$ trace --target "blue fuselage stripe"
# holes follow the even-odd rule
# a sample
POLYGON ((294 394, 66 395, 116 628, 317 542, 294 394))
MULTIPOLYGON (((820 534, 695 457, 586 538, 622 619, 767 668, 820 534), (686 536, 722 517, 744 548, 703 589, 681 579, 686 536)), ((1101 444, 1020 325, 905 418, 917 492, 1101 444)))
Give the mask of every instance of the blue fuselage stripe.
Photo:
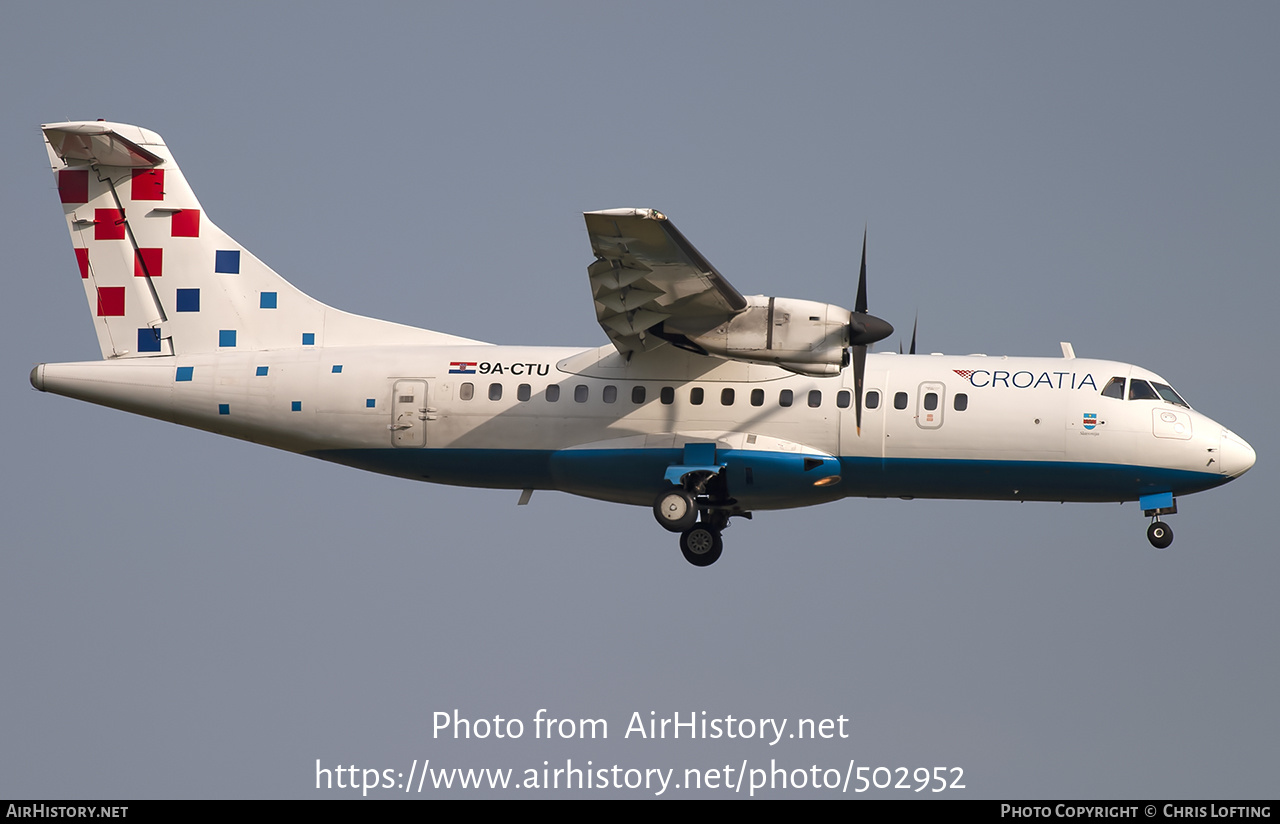
MULTIPOLYGON (((803 455, 757 451, 721 450, 717 459, 724 461, 729 493, 746 509, 771 509, 801 506, 847 497, 908 497, 962 499, 1109 502, 1137 500, 1140 496, 1161 492, 1183 495, 1219 486, 1229 479, 1221 474, 1152 467, 1080 462, 934 459, 827 458, 818 465, 805 464, 803 455), (813 481, 837 474, 840 482, 815 486, 813 481)), ((629 503, 649 503, 667 484, 663 477, 667 467, 682 463, 681 449, 592 450, 418 449, 319 450, 308 454, 321 459, 384 474, 451 485, 513 489, 555 489, 595 498, 629 503)))

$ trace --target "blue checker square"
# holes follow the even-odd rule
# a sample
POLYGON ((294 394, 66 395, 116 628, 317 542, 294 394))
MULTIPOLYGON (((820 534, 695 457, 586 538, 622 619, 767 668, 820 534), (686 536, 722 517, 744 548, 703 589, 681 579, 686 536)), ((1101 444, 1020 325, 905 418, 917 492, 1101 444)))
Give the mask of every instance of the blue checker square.
POLYGON ((336 374, 341 373, 343 369, 342 365, 338 364, 332 366, 332 373, 336 374))
POLYGON ((277 293, 273 291, 271 292, 264 291, 260 293, 260 308, 265 309, 277 309, 277 293))
POLYGON ((256 376, 267 376, 269 367, 265 366, 258 366, 256 369, 256 376))
POLYGON ((196 312, 200 311, 200 290, 197 288, 180 288, 176 290, 176 311, 181 312, 196 312))
POLYGON ((376 400, 372 398, 366 399, 366 408, 376 408, 376 400))
POLYGON ((193 380, 193 371, 194 367, 188 366, 181 367, 177 367, 176 369, 175 382, 189 382, 193 380))
POLYGON ((215 254, 215 273, 230 274, 238 274, 240 271, 240 250, 217 250, 215 254))
POLYGON ((302 401, 291 401, 291 411, 298 412, 302 410, 302 401))
POLYGON ((218 415, 230 415, 229 404, 218 404, 218 415))
POLYGON ((315 334, 310 332, 302 334, 302 345, 306 346, 310 346, 315 344, 315 334))
POLYGON ((161 351, 159 330, 147 327, 138 329, 137 340, 137 352, 157 352, 161 351))
POLYGON ((219 330, 219 347, 236 347, 236 330, 219 330))

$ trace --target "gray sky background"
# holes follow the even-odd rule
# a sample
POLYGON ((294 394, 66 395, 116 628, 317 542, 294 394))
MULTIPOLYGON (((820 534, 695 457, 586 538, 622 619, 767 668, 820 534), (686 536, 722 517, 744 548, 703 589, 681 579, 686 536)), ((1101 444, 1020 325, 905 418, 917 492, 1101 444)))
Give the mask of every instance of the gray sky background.
POLYGON ((967 797, 1275 797, 1278 760, 1276 538, 1266 538, 1277 462, 1276 383, 1267 359, 1277 300, 1279 6, 1266 3, 881 4, 809 3, 128 4, 14 5, 0 28, 2 219, 8 266, 0 351, 5 537, 0 570, 0 797, 262 797, 315 795, 315 762, 405 771, 416 757, 440 767, 694 766, 963 767, 967 797), (861 231, 869 224, 870 307, 907 335, 918 310, 922 351, 1054 356, 1065 339, 1081 354, 1138 363, 1163 375, 1195 406, 1251 441, 1260 461, 1241 481, 1181 501, 1170 551, 1151 550, 1137 506, 854 500, 735 522, 718 565, 694 570, 647 511, 542 492, 517 509, 517 493, 443 488, 374 476, 33 391, 26 376, 36 362, 94 359, 98 351, 37 127, 42 122, 103 117, 161 132, 213 220, 307 293, 348 310, 502 343, 601 345, 584 272, 591 257, 580 212, 622 206, 660 207, 741 291, 852 304, 861 231), (649 741, 622 738, 632 712, 759 718, 848 717, 848 739, 825 742, 649 741), (524 719, 521 740, 432 740, 432 712, 457 710, 464 716, 524 719), (531 720, 540 707, 556 717, 607 719, 608 741, 534 741, 531 720))

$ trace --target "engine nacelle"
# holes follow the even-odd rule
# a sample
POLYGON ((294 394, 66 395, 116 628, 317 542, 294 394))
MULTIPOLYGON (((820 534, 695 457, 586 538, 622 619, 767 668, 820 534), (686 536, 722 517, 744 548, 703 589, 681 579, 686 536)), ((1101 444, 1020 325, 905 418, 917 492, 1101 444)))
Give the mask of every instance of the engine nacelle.
POLYGON ((687 336, 690 341, 712 354, 739 361, 776 365, 797 373, 816 376, 838 375, 845 363, 845 350, 848 345, 850 311, 839 306, 812 301, 756 295, 747 297, 748 308, 728 321, 706 332, 687 336))

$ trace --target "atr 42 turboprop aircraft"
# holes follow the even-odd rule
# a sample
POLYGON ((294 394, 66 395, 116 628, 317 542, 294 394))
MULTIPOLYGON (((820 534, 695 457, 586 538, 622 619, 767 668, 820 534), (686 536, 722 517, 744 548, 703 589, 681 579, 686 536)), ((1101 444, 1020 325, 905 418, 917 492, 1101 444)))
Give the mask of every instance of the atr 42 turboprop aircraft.
POLYGON ((731 517, 856 497, 1139 502, 1153 546, 1167 547, 1173 535, 1161 516, 1176 512, 1176 497, 1225 484, 1254 465, 1255 452, 1244 440, 1189 406, 1162 377, 1131 364, 1076 358, 1067 343, 1060 358, 917 355, 911 354, 866 354, 893 327, 867 312, 865 239, 855 310, 798 299, 741 295, 659 211, 623 208, 584 214, 595 261, 587 267, 597 318, 612 343, 589 349, 501 346, 337 311, 296 289, 209 221, 161 137, 139 127, 99 121, 49 124, 42 129, 104 360, 37 365, 30 375, 35 388, 380 473, 447 484, 523 490, 519 504, 540 488, 653 508, 658 523, 679 535, 685 559, 706 567, 722 554, 721 533, 731 517))

